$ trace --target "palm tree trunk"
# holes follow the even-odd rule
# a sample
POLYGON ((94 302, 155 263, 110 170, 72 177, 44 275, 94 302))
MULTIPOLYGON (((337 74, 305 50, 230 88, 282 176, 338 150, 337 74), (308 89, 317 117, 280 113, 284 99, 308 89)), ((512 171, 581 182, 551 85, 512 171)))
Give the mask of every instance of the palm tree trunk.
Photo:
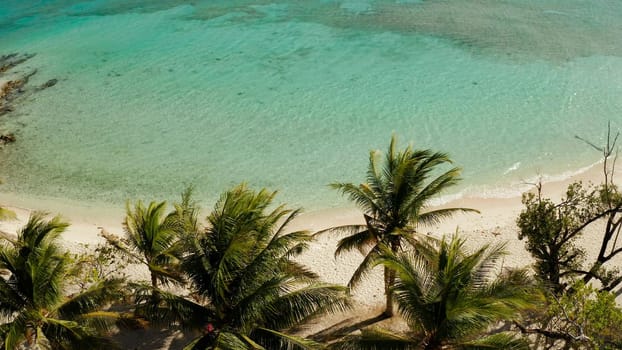
POLYGON ((158 283, 156 275, 152 273, 151 275, 152 295, 151 294, 152 302, 154 302, 155 303, 159 301, 159 294, 157 291, 158 287, 158 283))
MULTIPOLYGON (((396 274, 394 270, 385 267, 384 270, 385 292, 386 300, 386 305, 384 313, 387 317, 392 317, 394 314, 393 296, 390 289, 395 282, 396 274)), ((399 241, 392 240, 390 245, 393 253, 398 253, 400 246, 399 241)))
POLYGON ((386 298, 386 305, 384 313, 385 316, 390 317, 394 316, 393 296, 390 289, 394 282, 395 278, 395 272, 387 267, 384 267, 385 294, 386 298))

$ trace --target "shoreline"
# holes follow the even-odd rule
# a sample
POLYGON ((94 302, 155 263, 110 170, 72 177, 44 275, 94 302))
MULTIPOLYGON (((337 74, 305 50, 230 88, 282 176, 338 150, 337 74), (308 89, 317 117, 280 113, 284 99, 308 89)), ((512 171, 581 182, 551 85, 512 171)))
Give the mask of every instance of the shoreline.
MULTIPOLYGON (((467 197, 447 202, 443 207, 467 207, 480 210, 480 214, 459 214, 437 226, 421 228, 421 232, 440 237, 458 232, 465 241, 468 248, 475 249, 487 244, 505 244, 508 253, 501 263, 503 267, 524 268, 533 263, 533 259, 524 247, 525 242, 518 240, 518 230, 515 221, 523 207, 520 196, 507 198, 487 198, 467 197)), ((99 235, 101 227, 110 233, 121 235, 124 210, 119 207, 98 208, 97 206, 75 207, 75 202, 61 202, 51 199, 40 200, 32 209, 26 209, 30 203, 13 195, 14 202, 6 202, 9 195, 0 193, 0 203, 16 212, 18 221, 0 221, 0 231, 15 233, 26 221, 33 210, 45 209, 52 215, 60 212, 64 218, 70 220, 71 225, 61 237, 61 242, 72 254, 91 250, 94 245, 106 242, 99 235)), ((311 335, 344 322, 358 322, 375 316, 383 311, 385 303, 382 268, 378 267, 371 271, 351 293, 352 309, 344 312, 327 315, 312 321, 301 331, 301 335, 311 335)), ((356 250, 335 258, 334 252, 340 236, 325 234, 317 237, 297 260, 319 275, 322 281, 345 286, 364 257, 356 250)), ((307 230, 314 232, 337 225, 363 223, 361 212, 355 208, 330 208, 302 213, 288 226, 289 230, 307 230)), ((576 181, 602 183, 602 161, 586 171, 563 180, 543 184, 543 194, 557 201, 562 197, 568 184, 576 181)), ((120 342, 133 348, 138 344, 146 344, 144 339, 157 339, 154 344, 163 344, 159 349, 169 349, 164 345, 185 334, 178 332, 161 332, 157 330, 138 330, 129 332, 121 332, 115 336, 120 342)), ((602 225, 598 223, 588 227, 576 244, 586 250, 586 257, 597 255, 601 240, 594 238, 602 236, 602 225)), ((149 280, 148 271, 141 265, 130 265, 124 271, 133 280, 149 280)), ((378 326, 404 331, 408 330, 400 316, 379 322, 378 326)), ((622 256, 609 263, 622 267, 622 256)), ((201 218, 207 214, 204 207, 201 218)), ((618 303, 622 303, 622 297, 618 297, 618 303)))
MULTIPOLYGON (((27 196, 0 191, 0 204, 18 214, 18 220, 0 222, 0 229, 13 232, 16 227, 24 223, 31 212, 42 211, 52 216, 60 215, 71 223, 69 231, 75 231, 76 227, 88 228, 89 233, 84 235, 68 235, 78 240, 94 241, 90 235, 94 228, 103 227, 112 232, 120 233, 125 210, 124 206, 107 203, 90 202, 65 199, 27 196)), ((499 196, 476 196, 459 193, 441 196, 432 207, 465 207, 479 210, 481 214, 460 214, 456 218, 448 220, 437 226, 423 228, 434 233, 452 233, 458 228, 462 231, 470 231, 488 228, 493 229, 507 224, 509 219, 515 220, 522 207, 521 195, 499 196)), ((336 207, 305 211, 291 224, 291 229, 305 229, 313 232, 332 226, 362 222, 360 210, 354 207, 336 207)), ((572 182, 579 181, 586 183, 599 183, 603 181, 602 160, 578 170, 565 177, 563 174, 555 176, 542 175, 543 194, 555 200, 562 197, 567 186, 572 182)), ((508 188, 508 192, 520 191, 527 192, 533 187, 529 179, 508 188)), ((531 177, 536 181, 537 177, 531 177)))
MULTIPOLYGON (((559 199, 569 184, 576 181, 599 183, 603 181, 602 164, 602 159, 585 167, 555 175, 535 175, 523 180, 516 180, 506 186, 480 191, 482 186, 468 187, 456 193, 445 194, 432 200, 431 208, 454 207, 465 207, 495 211, 520 206, 522 194, 531 190, 537 181, 542 181, 544 194, 554 199, 559 199)), ((16 211, 43 211, 53 216, 59 214, 64 218, 77 223, 94 223, 112 227, 121 225, 121 221, 125 214, 125 204, 117 204, 105 202, 86 201, 56 197, 27 195, 9 192, 4 192, 0 185, 0 205, 16 211)), ((345 206, 330 206, 323 208, 307 210, 303 207, 302 218, 320 216, 341 218, 345 215, 351 216, 355 213, 361 214, 357 208, 345 206)), ((202 207, 202 211, 214 205, 210 202, 208 206, 202 207)), ((288 203, 277 202, 292 208, 288 203)), ((280 191, 277 187, 269 190, 280 191)))
MULTIPOLYGON (((465 207, 479 210, 480 214, 459 214, 437 226, 420 228, 422 232, 439 237, 457 232, 466 239, 467 245, 472 248, 487 244, 506 243, 509 254, 505 257, 504 264, 511 267, 523 267, 532 263, 531 257, 525 250, 523 241, 518 240, 518 230, 515 224, 516 219, 522 208, 521 197, 516 196, 507 198, 488 198, 466 197, 447 202, 439 207, 465 207)), ((125 208, 111 206, 102 208, 95 205, 75 207, 78 203, 70 201, 62 202, 52 199, 42 199, 34 203, 14 195, 0 193, 0 203, 17 213, 18 220, 0 222, 0 230, 14 234, 26 221, 31 212, 38 210, 44 210, 52 215, 60 213, 62 217, 70 221, 71 225, 62 237, 68 249, 73 250, 81 244, 95 244, 105 242, 99 235, 101 227, 110 233, 121 235, 125 208)), ((354 270, 362 260, 362 256, 357 252, 346 254, 335 259, 334 252, 339 237, 327 234, 318 237, 310 246, 309 250, 300 257, 300 262, 310 267, 320 275, 324 281, 331 283, 346 284, 354 270)), ((363 223, 363 217, 357 208, 330 208, 303 213, 289 225, 289 230, 308 230, 313 232, 339 225, 363 223)), ((383 304, 384 298, 382 285, 377 281, 382 281, 381 271, 377 269, 353 292, 354 302, 367 308, 373 308, 383 304)), ((602 181, 602 161, 585 171, 563 180, 544 183, 543 188, 544 195, 556 200, 562 197, 568 184, 575 181, 598 183, 602 181)), ((588 251, 592 251, 599 242, 593 239, 582 243, 588 251)), ((142 273, 138 273, 133 276, 139 277, 142 273)))

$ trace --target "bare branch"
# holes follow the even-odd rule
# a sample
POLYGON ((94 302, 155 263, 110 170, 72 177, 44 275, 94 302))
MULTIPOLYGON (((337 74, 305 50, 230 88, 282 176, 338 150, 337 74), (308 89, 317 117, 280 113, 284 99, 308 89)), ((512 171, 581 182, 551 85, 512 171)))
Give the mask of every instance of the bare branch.
POLYGON ((595 149, 600 152, 605 152, 603 148, 604 147, 600 147, 589 141, 588 140, 581 137, 577 135, 575 135, 575 138, 579 140, 584 142, 595 149))

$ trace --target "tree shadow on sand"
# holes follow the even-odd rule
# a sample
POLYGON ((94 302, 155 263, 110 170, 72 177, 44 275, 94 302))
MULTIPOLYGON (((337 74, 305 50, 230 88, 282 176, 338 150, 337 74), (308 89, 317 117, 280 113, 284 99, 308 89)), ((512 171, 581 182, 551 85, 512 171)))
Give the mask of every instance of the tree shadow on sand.
POLYGON ((186 332, 182 332, 178 330, 147 328, 120 332, 113 336, 114 341, 123 349, 134 350, 151 350, 155 349, 162 350, 181 350, 191 342, 196 336, 186 332))
POLYGON ((353 332, 379 322, 386 320, 390 317, 383 313, 379 315, 368 319, 360 320, 354 317, 341 321, 321 331, 309 336, 310 339, 320 342, 329 342, 343 337, 353 332))

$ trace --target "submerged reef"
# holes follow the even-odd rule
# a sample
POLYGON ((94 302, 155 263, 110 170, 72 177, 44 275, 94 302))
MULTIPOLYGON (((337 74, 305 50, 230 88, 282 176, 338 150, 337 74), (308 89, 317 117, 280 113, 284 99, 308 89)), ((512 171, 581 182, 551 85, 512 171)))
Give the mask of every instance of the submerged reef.
MULTIPOLYGON (((0 118, 15 111, 17 103, 22 99, 33 93, 53 86, 57 84, 58 80, 54 79, 49 80, 40 86, 34 87, 29 85, 30 78, 37 73, 37 69, 28 69, 20 71, 14 69, 30 59, 36 55, 32 54, 26 54, 12 53, 0 56, 0 118)), ((0 146, 17 141, 14 133, 2 129, 1 118, 0 120, 0 146)))

